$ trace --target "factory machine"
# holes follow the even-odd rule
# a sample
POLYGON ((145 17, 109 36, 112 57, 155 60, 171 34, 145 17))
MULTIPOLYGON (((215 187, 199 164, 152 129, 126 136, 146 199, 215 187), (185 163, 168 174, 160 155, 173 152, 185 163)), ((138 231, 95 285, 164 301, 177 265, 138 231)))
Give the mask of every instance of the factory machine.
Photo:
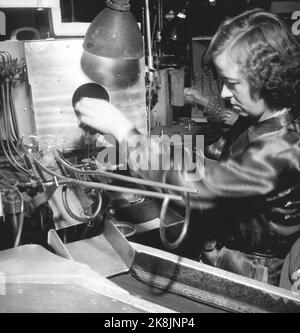
MULTIPOLYGON (((178 251, 188 229, 190 216, 189 199, 194 193, 186 188, 157 183, 130 177, 122 168, 118 158, 105 164, 99 162, 99 154, 112 144, 106 137, 79 126, 73 106, 83 96, 104 98, 120 108, 143 134, 147 136, 148 126, 145 79, 146 73, 142 41, 137 30, 135 49, 126 54, 127 39, 121 46, 113 42, 115 48, 104 50, 111 53, 99 56, 89 45, 94 37, 90 29, 94 23, 62 23, 59 0, 48 0, 12 1, 0 1, 1 8, 11 14, 19 9, 45 10, 49 19, 50 33, 42 39, 37 32, 27 28, 15 30, 10 39, 0 42, 1 136, 0 187, 1 191, 0 254, 0 312, 137 312, 156 313, 181 312, 300 312, 300 298, 297 286, 291 291, 285 290, 214 268, 192 259, 178 251), (22 29, 36 34, 34 39, 20 40, 16 37, 22 29), (171 204, 177 201, 185 201, 185 212, 177 212, 171 204), (173 195, 153 189, 172 189, 173 195), (124 55, 116 59, 112 54, 120 52, 124 55)), ((107 8, 96 17, 113 21, 111 15, 128 16, 132 22, 128 1, 107 1, 107 8)), ((101 29, 97 47, 108 38, 101 29)), ((116 22, 123 21, 117 16, 116 22)))

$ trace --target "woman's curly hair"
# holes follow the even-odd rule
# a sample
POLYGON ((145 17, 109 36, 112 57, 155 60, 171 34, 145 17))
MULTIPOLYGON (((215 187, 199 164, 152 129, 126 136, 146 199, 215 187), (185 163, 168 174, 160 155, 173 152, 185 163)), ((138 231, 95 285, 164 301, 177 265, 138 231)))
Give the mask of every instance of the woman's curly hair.
POLYGON ((292 34, 287 26, 274 14, 258 9, 254 9, 224 22, 219 28, 208 49, 206 56, 212 60, 222 53, 225 53, 233 62, 237 63, 242 73, 249 83, 251 95, 263 98, 268 105, 275 110, 285 107, 294 107, 300 100, 300 46, 296 38, 292 34))
POLYGON ((252 51, 251 55, 247 60, 243 68, 241 69, 247 78, 250 85, 250 91, 253 96, 256 92, 261 96, 271 108, 278 109, 285 107, 293 107, 300 99, 300 52, 291 54, 287 48, 285 52, 280 53, 269 46, 258 43, 252 51))

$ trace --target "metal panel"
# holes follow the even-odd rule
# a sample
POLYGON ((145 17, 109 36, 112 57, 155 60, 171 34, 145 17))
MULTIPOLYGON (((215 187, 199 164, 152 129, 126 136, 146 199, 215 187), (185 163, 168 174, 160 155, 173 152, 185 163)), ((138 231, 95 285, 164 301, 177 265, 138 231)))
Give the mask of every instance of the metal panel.
POLYGON ((231 311, 236 312, 300 312, 300 297, 287 290, 277 287, 213 267, 194 261, 163 251, 150 247, 135 243, 129 243, 136 249, 136 254, 132 270, 137 278, 147 284, 164 290, 164 292, 172 292, 183 296, 189 299, 207 304, 231 311))
POLYGON ((123 235, 120 232, 111 222, 106 221, 104 230, 101 234, 91 238, 83 239, 64 244, 59 237, 55 230, 50 230, 48 234, 48 243, 54 251, 57 254, 69 259, 86 264, 99 274, 106 277, 112 276, 129 271, 133 261, 135 252, 123 235))
MULTIPOLYGON (((82 147, 84 138, 78 124, 72 105, 72 98, 76 89, 83 84, 96 81, 85 73, 82 68, 82 45, 83 39, 65 39, 61 40, 49 40, 29 41, 25 42, 25 50, 29 81, 31 87, 34 113, 38 137, 44 137, 48 135, 55 135, 60 143, 61 141, 65 150, 72 150, 82 147)), ((122 85, 118 87, 97 81, 106 89, 110 97, 110 101, 115 105, 121 108, 125 114, 130 118, 143 133, 146 126, 144 71, 143 58, 140 61, 140 69, 141 75, 134 85, 128 86, 122 85)))
POLYGON ((167 308, 138 298, 131 295, 125 290, 119 287, 114 283, 103 277, 98 274, 86 265, 67 259, 62 258, 48 251, 44 248, 38 245, 24 245, 16 248, 0 251, 0 271, 2 274, 2 286, 3 292, 0 296, 0 313, 19 312, 36 312, 41 313, 58 312, 73 312, 116 313, 125 312, 134 313, 139 312, 158 313, 175 312, 167 308))

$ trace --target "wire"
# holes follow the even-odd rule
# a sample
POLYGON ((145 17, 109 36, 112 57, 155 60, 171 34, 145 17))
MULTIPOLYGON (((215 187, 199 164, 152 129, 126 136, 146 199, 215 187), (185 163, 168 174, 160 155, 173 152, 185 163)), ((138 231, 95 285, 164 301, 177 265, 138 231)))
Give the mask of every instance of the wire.
MULTIPOLYGON (((16 147, 13 142, 14 142, 16 133, 12 131, 11 124, 12 115, 11 113, 9 99, 10 99, 9 92, 9 83, 6 79, 5 86, 5 98, 6 98, 5 102, 5 106, 3 110, 4 112, 5 120, 4 118, 6 131, 7 140, 7 144, 10 149, 10 145, 12 146, 17 155, 21 156, 20 151, 18 151, 16 147)), ((9 148, 9 150, 12 156, 12 154, 10 150, 9 148)))
POLYGON ((22 195, 18 188, 15 186, 14 186, 7 184, 0 180, 0 184, 7 187, 8 188, 13 189, 16 193, 20 200, 20 211, 18 224, 16 236, 14 243, 14 247, 16 247, 19 245, 21 237, 23 231, 24 221, 24 200, 22 195))
POLYGON ((5 180, 10 181, 12 180, 10 179, 0 170, 0 176, 4 178, 5 180))
POLYGON ((0 51, 0 55, 4 68, 4 74, 2 79, 1 88, 1 95, 3 107, 4 134, 6 139, 8 152, 5 148, 3 142, 1 142, 2 149, 10 164, 17 170, 28 175, 29 173, 23 166, 19 164, 12 153, 11 146, 17 155, 23 158, 21 151, 15 146, 14 141, 15 141, 19 144, 20 135, 19 131, 18 124, 12 93, 12 82, 13 78, 18 72, 18 65, 14 62, 10 53, 5 51, 0 51))
MULTIPOLYGON (((9 100, 12 118, 14 126, 15 131, 17 136, 17 140, 18 144, 22 147, 23 151, 24 154, 28 153, 28 149, 26 148, 21 140, 21 138, 19 128, 19 124, 17 116, 17 114, 13 98, 12 91, 12 84, 10 80, 9 89, 9 100)), ((20 156, 22 156, 22 152, 19 151, 20 156)))
POLYGON ((3 139, 2 141, 2 136, 0 133, 0 139, 2 148, 6 157, 11 165, 17 170, 22 173, 25 173, 26 175, 30 175, 30 173, 18 163, 14 157, 10 148, 10 142, 11 144, 10 135, 8 124, 7 105, 7 103, 5 88, 3 84, 1 86, 1 93, 3 104, 4 125, 7 143, 8 153, 7 152, 4 146, 3 139), (9 155, 11 156, 9 158, 8 154, 9 155))
POLYGON ((12 93, 12 85, 11 80, 8 84, 8 91, 9 105, 10 107, 12 120, 15 134, 16 134, 17 140, 20 140, 20 134, 17 117, 15 110, 15 108, 12 93))

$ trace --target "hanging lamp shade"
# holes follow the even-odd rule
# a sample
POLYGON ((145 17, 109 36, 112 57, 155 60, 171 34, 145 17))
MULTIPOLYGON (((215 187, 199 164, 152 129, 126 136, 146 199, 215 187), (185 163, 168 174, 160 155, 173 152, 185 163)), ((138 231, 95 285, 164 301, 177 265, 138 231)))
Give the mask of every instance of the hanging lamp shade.
POLYGON ((143 41, 140 29, 135 19, 130 10, 129 0, 110 0, 106 2, 106 8, 99 13, 91 23, 84 39, 83 48, 88 52, 95 55, 108 58, 130 60, 142 58, 144 54, 143 49, 143 41))

